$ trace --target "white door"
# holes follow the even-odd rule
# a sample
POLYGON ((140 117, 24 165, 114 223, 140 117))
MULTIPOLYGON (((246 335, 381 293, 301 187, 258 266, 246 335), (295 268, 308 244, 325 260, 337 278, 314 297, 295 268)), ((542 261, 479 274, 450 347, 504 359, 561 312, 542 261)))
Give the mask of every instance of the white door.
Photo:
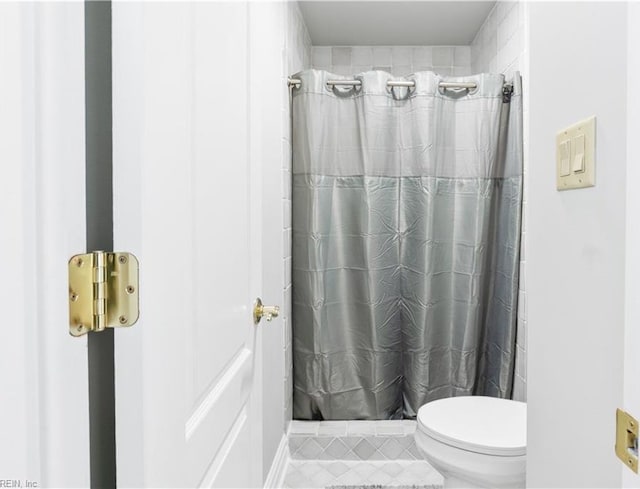
POLYGON ((118 486, 229 487, 256 487, 262 484, 261 450, 260 383, 256 379, 261 325, 256 327, 252 320, 252 302, 261 292, 260 165, 251 153, 248 57, 248 5, 244 2, 196 3, 113 3, 113 21, 114 249, 135 253, 140 263, 140 321, 131 329, 117 331, 115 342, 118 486))
POLYGON ((82 3, 39 3, 1 2, 0 7, 0 219, 0 254, 2 258, 0 288, 0 308, 2 312, 0 368, 0 484, 15 487, 87 487, 89 483, 89 436, 87 338, 72 338, 68 332, 67 261, 71 255, 85 251, 85 109, 84 86, 84 11, 82 3))

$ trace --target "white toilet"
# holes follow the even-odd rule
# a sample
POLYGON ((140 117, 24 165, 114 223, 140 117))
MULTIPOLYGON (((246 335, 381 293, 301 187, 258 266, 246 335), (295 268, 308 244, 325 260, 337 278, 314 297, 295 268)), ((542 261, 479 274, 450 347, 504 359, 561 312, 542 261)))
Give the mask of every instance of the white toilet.
POLYGON ((444 488, 510 488, 525 487, 526 453, 526 404, 518 401, 478 396, 468 396, 443 399, 430 402, 422 406, 418 411, 415 438, 418 448, 428 462, 444 476, 444 488))

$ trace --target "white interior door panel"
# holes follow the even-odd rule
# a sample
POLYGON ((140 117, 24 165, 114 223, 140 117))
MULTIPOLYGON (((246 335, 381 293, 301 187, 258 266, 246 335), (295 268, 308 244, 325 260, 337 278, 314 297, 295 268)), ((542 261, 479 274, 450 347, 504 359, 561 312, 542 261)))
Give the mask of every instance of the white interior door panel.
POLYGON ((260 173, 250 158, 248 43, 248 5, 244 2, 113 4, 114 140, 114 248, 133 252, 140 261, 140 321, 132 329, 116 331, 116 396, 118 485, 123 486, 249 487, 261 485, 259 385, 255 380, 257 330, 252 321, 252 303, 260 287, 259 179, 260 173))

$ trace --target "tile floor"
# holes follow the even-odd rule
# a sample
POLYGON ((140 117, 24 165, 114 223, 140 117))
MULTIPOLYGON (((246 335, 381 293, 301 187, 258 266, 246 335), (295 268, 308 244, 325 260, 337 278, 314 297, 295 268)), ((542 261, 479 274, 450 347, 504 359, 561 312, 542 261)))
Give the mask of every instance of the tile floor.
POLYGON ((403 460, 419 460, 423 459, 416 446, 413 435, 395 436, 348 436, 342 437, 320 436, 314 437, 295 435, 290 435, 289 442, 290 455, 292 459, 321 460, 388 460, 392 461, 403 460))
POLYGON ((346 460, 302 460, 290 459, 287 466, 283 483, 283 487, 293 489, 306 488, 321 489, 332 486, 350 486, 373 485, 390 487, 405 486, 423 488, 442 487, 442 476, 425 461, 411 460, 399 460, 395 461, 385 460, 360 460, 356 461, 346 460))
POLYGON ((320 422, 306 421, 292 421, 289 430, 289 451, 291 459, 322 460, 388 460, 392 461, 403 460, 423 460, 414 442, 414 435, 417 422, 409 420, 395 420, 393 421, 324 421, 320 422))
POLYGON ((289 458, 283 481, 283 487, 293 489, 307 488, 320 489, 336 486, 356 486, 413 487, 417 489, 442 488, 442 476, 423 459, 415 444, 414 437, 417 422, 409 420, 388 421, 292 421, 289 428, 289 458))

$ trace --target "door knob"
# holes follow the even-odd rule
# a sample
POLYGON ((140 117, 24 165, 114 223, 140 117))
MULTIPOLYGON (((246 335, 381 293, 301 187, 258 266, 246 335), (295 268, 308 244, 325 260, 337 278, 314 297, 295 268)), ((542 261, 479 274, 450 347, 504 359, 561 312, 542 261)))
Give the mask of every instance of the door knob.
POLYGON ((271 321, 274 317, 278 317, 279 313, 279 306, 267 306, 263 304, 260 298, 257 298, 254 304, 253 315, 255 325, 258 324, 263 317, 268 321, 271 321))

